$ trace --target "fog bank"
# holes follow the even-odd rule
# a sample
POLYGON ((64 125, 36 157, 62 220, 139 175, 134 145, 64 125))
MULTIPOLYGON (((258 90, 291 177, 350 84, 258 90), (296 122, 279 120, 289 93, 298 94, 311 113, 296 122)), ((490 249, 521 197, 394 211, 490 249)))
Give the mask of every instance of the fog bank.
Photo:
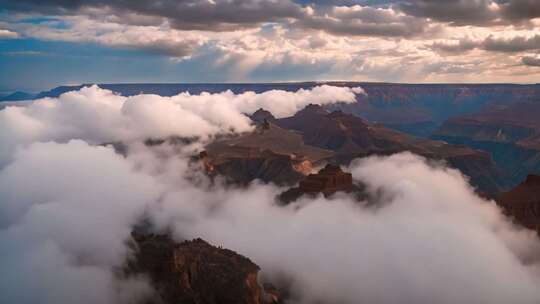
POLYGON ((230 93, 193 95, 183 94, 169 98, 152 95, 142 95, 126 98, 95 87, 65 94, 57 99, 43 99, 25 107, 3 109, 0 113, 0 250, 2 274, 0 278, 0 303, 135 303, 152 292, 144 278, 123 279, 116 274, 131 253, 126 244, 133 226, 145 217, 159 229, 172 229, 177 240, 199 237, 245 255, 261 266, 261 279, 290 288, 293 303, 481 303, 538 303, 540 299, 538 259, 540 243, 534 233, 513 226, 493 203, 476 196, 463 176, 457 171, 408 153, 356 160, 349 169, 356 181, 366 184, 370 195, 377 198, 377 205, 368 207, 342 193, 330 198, 303 199, 286 207, 277 206, 273 198, 284 189, 257 183, 241 190, 210 182, 198 166, 188 162, 192 148, 167 145, 148 147, 141 142, 148 137, 177 136, 208 136, 222 132, 249 130, 252 126, 242 113, 275 106, 282 110, 281 115, 290 115, 309 102, 352 101, 354 90, 322 86, 309 91, 234 94, 230 93), (124 139, 129 147, 127 156, 120 155, 110 146, 95 145, 124 139))

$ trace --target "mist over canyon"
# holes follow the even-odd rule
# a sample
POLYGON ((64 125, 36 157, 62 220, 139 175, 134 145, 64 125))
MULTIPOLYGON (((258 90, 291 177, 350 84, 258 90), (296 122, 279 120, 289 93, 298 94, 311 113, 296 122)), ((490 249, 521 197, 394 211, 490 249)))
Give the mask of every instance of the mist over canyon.
MULTIPOLYGON (((524 228, 483 191, 499 186, 497 165, 484 152, 431 139, 414 137, 344 111, 371 95, 366 87, 321 85, 310 88, 256 92, 215 92, 183 93, 166 96, 151 94, 119 94, 95 85, 1 109, 0 114, 0 265, 5 273, 0 279, 0 303, 158 303, 164 290, 147 271, 125 271, 130 262, 138 258, 149 238, 135 238, 133 232, 139 228, 156 235, 168 234, 176 244, 172 260, 182 278, 180 286, 193 293, 193 303, 204 303, 196 289, 202 272, 183 269, 184 265, 205 269, 201 261, 213 261, 222 270, 237 264, 239 270, 224 273, 241 282, 255 272, 256 284, 247 279, 248 303, 268 303, 269 288, 260 292, 257 286, 270 282, 284 295, 278 301, 296 303, 537 303, 540 299, 540 241, 535 231, 524 228), (352 182, 363 196, 345 192, 306 194, 287 204, 279 203, 279 195, 328 163, 352 174, 352 182), (201 237, 204 241, 183 242, 201 237)), ((163 251, 170 242, 160 240, 163 251)))
POLYGON ((540 0, 0 0, 0 304, 515 304, 540 304, 540 0))

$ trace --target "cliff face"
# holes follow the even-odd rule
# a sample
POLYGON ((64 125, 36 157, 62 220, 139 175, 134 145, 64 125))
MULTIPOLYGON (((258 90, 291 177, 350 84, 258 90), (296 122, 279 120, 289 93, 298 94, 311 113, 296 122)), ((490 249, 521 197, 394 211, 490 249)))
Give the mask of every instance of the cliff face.
POLYGON ((211 245, 201 239, 176 243, 167 236, 132 233, 136 249, 135 259, 128 266, 130 273, 143 273, 149 276, 157 292, 156 296, 150 303, 216 304, 256 304, 271 303, 273 299, 278 299, 274 293, 269 297, 258 283, 257 278, 259 267, 247 258, 232 251, 211 245))
POLYGON ((517 184, 525 178, 530 173, 540 173, 540 118, 540 101, 530 103, 517 103, 509 106, 489 107, 477 113, 454 118, 444 123, 434 137, 451 143, 462 144, 475 148, 484 150, 490 153, 498 167, 502 169, 504 176, 508 182, 508 186, 517 184))
POLYGON ((350 161, 356 158, 371 155, 388 155, 405 151, 409 151, 426 157, 430 159, 445 160, 453 167, 460 170, 466 175, 470 177, 473 185, 478 187, 481 191, 492 194, 498 193, 504 183, 500 174, 488 153, 471 149, 467 147, 451 145, 444 142, 417 138, 377 125, 373 125, 358 117, 338 111, 330 113, 319 106, 311 105, 291 117, 275 120, 274 123, 282 127, 298 131, 306 144, 333 151, 335 155, 331 158, 338 163, 348 165, 350 161))
POLYGON ((449 120, 443 124, 436 134, 445 136, 466 137, 478 141, 487 141, 503 143, 512 143, 525 144, 530 140, 533 135, 540 133, 540 119, 537 118, 540 113, 540 102, 530 102, 528 103, 516 103, 508 106, 488 107, 476 113, 460 116, 449 120))
POLYGON ((203 162, 208 173, 224 176, 234 183, 247 184, 255 179, 285 185, 292 185, 302 180, 304 176, 309 175, 314 167, 327 163, 347 165, 354 159, 371 155, 388 155, 405 151, 409 151, 436 160, 445 160, 453 167, 460 170, 471 179, 473 185, 479 187, 481 191, 489 194, 498 193, 502 184, 499 171, 495 167, 489 154, 462 146, 450 145, 444 142, 417 138, 389 129, 380 125, 373 125, 356 116, 339 111, 329 112, 319 105, 309 105, 291 117, 276 119, 272 118, 267 111, 259 110, 256 116, 262 119, 253 132, 215 141, 206 146, 203 162))
POLYGON ((394 150, 398 151, 404 147, 402 143, 394 138, 389 133, 378 132, 374 129, 365 121, 360 118, 350 114, 346 114, 340 111, 336 111, 329 113, 320 106, 314 105, 310 105, 291 117, 276 120, 275 123, 283 128, 295 130, 301 132, 303 139, 306 144, 325 149, 331 150, 338 154, 368 154, 375 151, 385 151, 394 150))
POLYGON ((377 122, 404 132, 421 136, 429 136, 437 129, 440 124, 450 118, 469 113, 475 112, 485 107, 492 107, 500 105, 507 105, 515 103, 537 101, 540 97, 540 85, 508 85, 502 84, 498 85, 436 84, 431 85, 415 84, 369 84, 362 86, 367 93, 367 97, 361 97, 357 103, 334 106, 344 111, 358 115, 372 122, 377 122))
POLYGON ((207 170, 207 172, 225 177, 229 182, 237 184, 246 185, 252 181, 257 179, 266 183, 273 182, 279 185, 287 185, 294 184, 304 176, 302 169, 290 156, 278 154, 268 150, 257 151, 250 155, 228 158, 221 161, 211 160, 209 162, 211 170, 207 170))
POLYGON ((302 192, 307 193, 319 192, 327 194, 331 194, 337 191, 343 190, 346 191, 352 189, 352 174, 343 172, 339 166, 332 165, 328 165, 316 174, 310 174, 303 180, 299 184, 299 188, 302 192))
POLYGON ((540 176, 536 175, 529 175, 525 181, 510 191, 502 193, 497 200, 498 203, 508 215, 512 217, 516 222, 527 228, 535 230, 540 234, 540 176))
POLYGON ((266 182, 273 182, 277 184, 291 185, 296 183, 309 173, 313 164, 319 163, 329 158, 333 155, 332 151, 305 144, 301 135, 295 132, 281 128, 273 123, 264 120, 253 132, 222 140, 218 140, 206 146, 204 162, 208 172, 212 174, 218 174, 224 176, 229 180, 235 183, 246 184, 256 179, 266 182))

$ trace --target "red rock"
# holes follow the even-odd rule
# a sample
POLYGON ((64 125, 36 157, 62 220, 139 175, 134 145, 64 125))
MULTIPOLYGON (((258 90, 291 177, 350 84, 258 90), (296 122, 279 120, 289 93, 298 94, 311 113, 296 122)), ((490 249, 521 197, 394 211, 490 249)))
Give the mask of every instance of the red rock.
POLYGON ((540 234, 540 176, 536 175, 529 175, 525 181, 510 191, 502 193, 497 200, 498 204, 502 207, 506 214, 513 218, 519 224, 527 228, 535 230, 540 234))
POLYGON ((249 259, 230 250, 213 246, 201 239, 176 243, 170 237, 163 235, 143 234, 134 232, 133 236, 136 252, 134 260, 130 262, 128 268, 130 273, 143 273, 148 275, 157 291, 157 296, 149 301, 152 303, 214 304, 255 304, 272 303, 277 297, 273 296, 267 296, 258 282, 259 267, 249 259))
POLYGON ((339 111, 335 111, 330 113, 320 106, 310 105, 293 116, 276 120, 272 122, 283 128, 294 130, 302 134, 305 144, 335 152, 330 161, 346 165, 356 158, 372 155, 387 155, 407 151, 418 154, 430 159, 447 161, 450 166, 460 170, 471 178, 472 184, 487 193, 499 193, 503 181, 489 154, 463 146, 450 145, 444 142, 412 137, 403 133, 375 124, 371 124, 359 117, 339 111))
POLYGON ((293 187, 282 193, 277 198, 280 203, 287 204, 292 202, 304 195, 309 195, 313 196, 321 193, 326 196, 329 196, 339 191, 343 191, 349 193, 353 193, 353 197, 360 201, 367 199, 364 187, 362 184, 357 185, 353 184, 352 174, 345 172, 343 172, 339 166, 328 164, 316 174, 311 174, 299 182, 298 187, 293 187))
POLYGON ((299 183, 300 190, 306 193, 319 192, 327 194, 335 193, 336 191, 345 190, 350 190, 352 187, 352 174, 343 172, 339 166, 329 164, 321 170, 316 174, 311 174, 299 183))

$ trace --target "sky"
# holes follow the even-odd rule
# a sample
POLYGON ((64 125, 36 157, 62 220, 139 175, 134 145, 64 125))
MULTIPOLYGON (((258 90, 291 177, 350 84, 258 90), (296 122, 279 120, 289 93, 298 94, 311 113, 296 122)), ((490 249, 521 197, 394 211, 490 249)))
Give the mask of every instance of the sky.
POLYGON ((0 94, 16 90, 37 91, 60 85, 88 83, 166 82, 264 82, 326 80, 376 81, 417 83, 434 82, 494 82, 533 83, 540 82, 540 0, 338 0, 297 1, 291 0, 106 0, 0 0, 0 94))

